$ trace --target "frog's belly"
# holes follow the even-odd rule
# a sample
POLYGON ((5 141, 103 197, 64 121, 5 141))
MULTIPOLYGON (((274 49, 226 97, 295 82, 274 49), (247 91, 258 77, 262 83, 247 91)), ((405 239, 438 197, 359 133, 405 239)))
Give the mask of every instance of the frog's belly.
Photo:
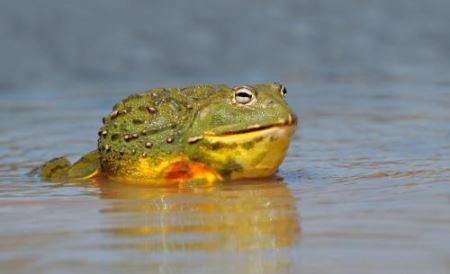
POLYGON ((207 157, 214 160, 217 164, 217 169, 226 172, 228 168, 230 171, 228 175, 231 179, 265 177, 273 175, 283 160, 289 145, 291 139, 295 131, 295 126, 284 126, 280 127, 273 127, 266 129, 244 133, 222 136, 206 136, 205 139, 210 145, 210 147, 218 147, 215 149, 204 150, 203 153, 207 154, 207 157))

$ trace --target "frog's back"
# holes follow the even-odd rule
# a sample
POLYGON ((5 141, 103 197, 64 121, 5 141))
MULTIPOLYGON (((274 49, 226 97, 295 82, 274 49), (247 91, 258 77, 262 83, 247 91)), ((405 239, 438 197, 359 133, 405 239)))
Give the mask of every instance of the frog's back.
POLYGON ((98 149, 102 170, 110 176, 128 178, 158 178, 162 170, 172 163, 183 158, 183 147, 186 142, 184 134, 189 127, 202 104, 218 90, 213 86, 201 85, 182 88, 156 88, 143 93, 130 96, 114 106, 112 112, 103 119, 104 126, 99 130, 98 149))

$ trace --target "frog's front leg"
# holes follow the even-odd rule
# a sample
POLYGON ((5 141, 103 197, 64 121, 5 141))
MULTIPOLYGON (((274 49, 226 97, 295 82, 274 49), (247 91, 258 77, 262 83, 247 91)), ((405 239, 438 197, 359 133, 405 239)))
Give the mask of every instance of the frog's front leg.
POLYGON ((48 180, 73 179, 84 179, 91 178, 95 176, 100 174, 101 170, 99 156, 97 149, 87 154, 82 157, 72 165, 70 163, 66 158, 62 157, 56 158, 49 161, 44 164, 40 169, 39 174, 41 178, 48 180))

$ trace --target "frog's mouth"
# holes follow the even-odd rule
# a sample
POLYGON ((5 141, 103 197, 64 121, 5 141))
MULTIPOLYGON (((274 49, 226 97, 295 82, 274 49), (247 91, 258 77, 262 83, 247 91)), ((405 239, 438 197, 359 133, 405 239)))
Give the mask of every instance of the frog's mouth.
POLYGON ((195 143, 199 141, 205 137, 224 137, 236 135, 240 135, 244 134, 261 132, 272 129, 287 127, 296 127, 297 123, 297 117, 289 115, 287 119, 281 119, 273 123, 264 125, 260 125, 258 124, 250 126, 244 129, 236 130, 228 130, 219 132, 215 132, 209 131, 202 134, 202 135, 191 137, 188 139, 188 143, 195 143))
POLYGON ((217 136, 225 136, 230 135, 243 134, 253 132, 260 131, 273 128, 285 127, 290 126, 296 126, 297 122, 297 119, 292 117, 290 114, 287 119, 281 119, 277 122, 265 125, 253 125, 245 129, 237 130, 226 131, 214 134, 212 135, 217 136))

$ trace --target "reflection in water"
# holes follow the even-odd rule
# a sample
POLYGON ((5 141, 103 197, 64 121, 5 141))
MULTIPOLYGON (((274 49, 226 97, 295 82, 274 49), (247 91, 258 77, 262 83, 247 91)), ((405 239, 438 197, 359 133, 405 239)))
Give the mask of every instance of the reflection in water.
MULTIPOLYGON (((115 183, 101 183, 101 198, 110 199, 107 208, 102 209, 102 213, 114 218, 105 218, 111 223, 106 225, 108 235, 113 235, 116 241, 110 248, 141 250, 169 255, 184 251, 197 252, 232 251, 244 256, 251 254, 251 259, 245 262, 244 271, 275 272, 290 266, 288 258, 282 256, 271 261, 267 261, 267 252, 277 252, 294 244, 300 232, 299 221, 294 199, 285 183, 281 181, 266 180, 264 181, 251 181, 218 185, 213 188, 203 189, 146 188, 115 183)), ((175 263, 172 259, 168 264, 175 263)))

